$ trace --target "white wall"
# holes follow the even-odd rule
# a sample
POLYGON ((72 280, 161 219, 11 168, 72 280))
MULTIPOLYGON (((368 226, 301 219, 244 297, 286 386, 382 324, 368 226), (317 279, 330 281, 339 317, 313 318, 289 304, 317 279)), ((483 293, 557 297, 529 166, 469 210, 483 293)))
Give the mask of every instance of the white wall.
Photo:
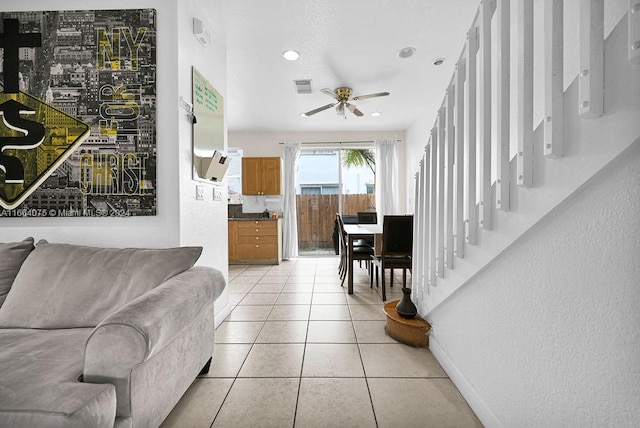
POLYGON ((433 326, 431 348, 468 401, 487 426, 523 427, 586 426, 632 427, 640 424, 640 285, 640 227, 640 139, 525 235, 503 255, 431 314, 429 319, 433 326))
MULTIPOLYGON (((228 280, 227 181, 217 184, 193 179, 192 144, 192 125, 185 112, 181 110, 178 116, 179 140, 178 138, 179 161, 180 245, 197 245, 203 247, 203 253, 198 261, 199 265, 212 266, 222 271, 228 280), (196 200, 196 186, 204 186, 204 201, 196 200), (221 193, 221 201, 213 201, 214 188, 221 193)), ((202 3, 197 0, 180 0, 177 12, 179 44, 177 56, 178 60, 178 95, 192 103, 192 66, 196 68, 220 93, 225 101, 227 92, 226 49, 224 42, 219 38, 216 30, 221 24, 220 17, 215 11, 215 6, 211 3, 202 3), (211 33, 211 43, 206 46, 201 45, 193 34, 193 17, 202 20, 211 33)), ((216 301, 217 324, 229 313, 228 301, 228 292, 225 288, 224 294, 216 301)))
POLYGON ((58 242, 100 246, 123 247, 166 247, 179 245, 179 218, 180 206, 177 197, 179 190, 176 162, 178 155, 178 128, 175 123, 178 112, 177 96, 178 67, 175 58, 178 47, 176 12, 177 0, 114 0, 107 3, 84 0, 60 0, 45 2, 37 0, 25 0, 18 2, 4 2, 0 8, 9 11, 106 9, 153 8, 157 9, 157 70, 157 217, 118 218, 0 218, 0 241, 20 240, 27 236, 33 236, 36 240, 45 239, 51 242, 58 242))

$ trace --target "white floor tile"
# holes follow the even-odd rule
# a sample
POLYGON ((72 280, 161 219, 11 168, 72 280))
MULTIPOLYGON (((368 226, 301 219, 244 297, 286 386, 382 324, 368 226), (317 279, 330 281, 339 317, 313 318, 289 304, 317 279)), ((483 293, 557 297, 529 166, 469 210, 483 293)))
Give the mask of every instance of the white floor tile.
POLYGON ((227 321, 262 321, 266 320, 273 306, 268 305, 264 305, 244 306, 238 305, 232 310, 230 314, 227 318, 227 321))
POLYGON ((386 321, 353 321, 356 336, 358 343, 364 344, 369 343, 386 343, 393 344, 398 343, 397 341, 386 334, 385 329, 386 321))
POLYGON ((298 391, 299 380, 294 378, 286 379, 287 378, 270 379, 250 378, 246 379, 236 379, 212 426, 223 428, 233 427, 238 428, 272 428, 293 427, 295 410, 298 391))
POLYGON ((445 373, 435 358, 427 348, 416 348, 401 344, 360 344, 360 350, 367 377, 446 377, 445 373))
POLYGON ((377 304, 363 305, 348 305, 351 312, 351 318, 354 320, 386 320, 386 315, 384 312, 384 304, 381 302, 377 304))
POLYGON ((241 369, 238 377, 250 377, 254 378, 259 377, 300 377, 305 344, 254 344, 241 369))
POLYGON ((252 346, 251 344, 243 344, 217 343, 214 348, 213 358, 209 372, 202 377, 220 377, 233 378, 237 376, 241 367, 249 352, 252 346))
POLYGON ((200 428, 208 428, 211 424, 234 380, 232 379, 204 379, 200 378, 195 380, 162 424, 161 428, 181 428, 185 427, 200 428))
POLYGON ((314 291, 312 301, 312 305, 346 305, 347 301, 345 295, 346 294, 342 292, 338 293, 323 293, 325 292, 317 293, 314 291))
POLYGON ((376 423, 366 382, 364 378, 303 378, 301 382, 295 424, 296 428, 326 428, 333 427, 376 428, 376 423))
POLYGON ((307 330, 308 321, 267 321, 261 331, 255 343, 305 343, 307 330))
POLYGON ((356 343, 356 338, 353 326, 351 321, 310 321, 307 338, 307 343, 356 343))
POLYGON ((284 293, 279 294, 278 298, 275 304, 278 305, 310 305, 312 298, 312 293, 288 293, 282 292, 284 293))
POLYGON ((215 337, 216 343, 253 343, 257 337, 265 322, 234 322, 224 321, 216 330, 215 337))
POLYGON ((274 305, 279 295, 280 294, 274 293, 248 293, 238 304, 242 306, 251 305, 253 306, 258 305, 274 305))
POLYGON ((302 377, 364 377, 364 372, 357 344, 307 344, 303 364, 302 377))
POLYGON ((348 305, 312 305, 311 310, 310 316, 310 320, 350 320, 351 318, 348 305))
POLYGON ((299 320, 303 320, 305 321, 309 319, 310 305, 276 305, 272 310, 268 318, 268 321, 276 321, 299 320))
POLYGON ((403 427, 440 427, 449 428, 483 427, 449 379, 375 379, 368 379, 369 388, 379 427, 384 428, 398 428, 400 420, 403 427))

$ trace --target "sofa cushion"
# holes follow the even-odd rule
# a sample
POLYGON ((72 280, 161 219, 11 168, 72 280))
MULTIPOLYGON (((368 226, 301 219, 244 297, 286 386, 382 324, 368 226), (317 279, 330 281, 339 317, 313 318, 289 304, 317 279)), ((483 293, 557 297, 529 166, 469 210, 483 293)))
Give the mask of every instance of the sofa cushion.
POLYGON ((4 243, 0 243, 0 308, 5 300, 5 299, 23 262, 34 248, 34 239, 30 237, 20 242, 4 243))
POLYGON ((108 384, 96 384, 77 382, 78 376, 82 373, 85 343, 93 329, 40 330, 20 329, 0 329, 0 427, 113 427, 116 413, 116 397, 114 385, 108 384))
POLYGON ((100 248, 51 243, 39 243, 24 263, 0 311, 0 328, 65 328, 94 327, 116 310, 177 274, 191 267, 201 254, 202 247, 187 247, 164 249, 129 249, 100 248))

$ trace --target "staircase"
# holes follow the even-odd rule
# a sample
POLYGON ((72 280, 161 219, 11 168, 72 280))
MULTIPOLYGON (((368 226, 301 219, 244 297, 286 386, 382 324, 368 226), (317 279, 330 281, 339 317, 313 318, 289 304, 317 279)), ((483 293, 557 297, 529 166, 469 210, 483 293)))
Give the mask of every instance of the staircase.
POLYGON ((458 290, 493 263, 529 230, 633 144, 640 144, 640 0, 629 0, 623 18, 608 25, 614 29, 605 37, 605 23, 616 11, 606 11, 604 0, 582 0, 578 2, 579 13, 563 17, 564 1, 556 0, 535 2, 541 9, 534 10, 534 1, 482 0, 434 124, 415 178, 413 289, 412 299, 425 319, 458 290), (562 71, 566 63, 580 72, 571 77, 562 71), (516 46, 517 57, 511 57, 512 45, 516 46), (539 31, 534 36, 534 15, 538 26, 539 31))

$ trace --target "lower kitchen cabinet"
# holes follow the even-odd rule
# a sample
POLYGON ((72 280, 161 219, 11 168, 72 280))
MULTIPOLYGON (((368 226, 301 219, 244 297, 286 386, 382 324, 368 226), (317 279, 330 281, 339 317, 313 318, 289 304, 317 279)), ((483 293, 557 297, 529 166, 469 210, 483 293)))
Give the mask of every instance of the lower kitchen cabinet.
POLYGON ((280 219, 252 219, 250 220, 229 220, 229 263, 234 264, 249 263, 274 264, 278 264, 282 261, 281 241, 282 231, 280 219))

